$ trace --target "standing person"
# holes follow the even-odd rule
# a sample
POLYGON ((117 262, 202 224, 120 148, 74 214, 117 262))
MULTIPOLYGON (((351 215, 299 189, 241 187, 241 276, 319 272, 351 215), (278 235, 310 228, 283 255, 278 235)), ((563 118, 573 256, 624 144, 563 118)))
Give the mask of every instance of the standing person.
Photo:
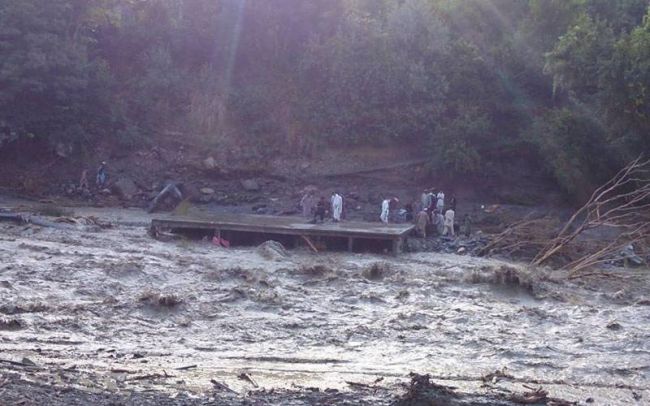
POLYGON ((103 161, 97 171, 96 178, 96 185, 101 189, 102 187, 103 189, 106 184, 108 177, 108 175, 106 167, 107 165, 105 161, 103 161))
POLYGON ((422 194, 421 197, 422 210, 427 210, 431 205, 431 198, 432 200, 431 194, 429 190, 425 189, 422 194))
POLYGON ((394 197, 389 199, 385 199, 382 203, 380 218, 383 223, 388 224, 390 220, 390 213, 391 209, 394 209, 399 200, 397 197, 394 197))
POLYGON ((79 190, 83 192, 84 191, 86 191, 90 189, 88 181, 88 171, 87 169, 83 169, 81 173, 81 176, 79 184, 79 190))
POLYGON ((416 231, 422 238, 426 238, 426 228, 430 221, 429 219, 429 215, 424 209, 417 214, 416 219, 416 231))
POLYGON ((449 206, 454 212, 458 209, 456 209, 457 200, 455 195, 452 195, 449 201, 449 206))
POLYGON ((380 219, 382 223, 387 224, 388 224, 389 220, 390 204, 390 199, 384 199, 382 203, 381 210, 380 219))
POLYGON ((465 235, 466 237, 470 237, 471 235, 471 219, 469 215, 467 214, 466 213, 463 219, 463 224, 461 229, 461 233, 465 235))
POLYGON ((443 212, 445 204, 444 203, 445 195, 443 191, 441 191, 443 190, 439 191, 436 197, 437 201, 436 208, 442 212, 443 212))
POLYGON ((415 202, 411 203, 407 203, 404 208, 405 212, 405 221, 408 222, 412 222, 414 219, 414 206, 418 204, 415 202))
POLYGON ((447 235, 449 232, 452 237, 455 236, 454 225, 455 210, 449 209, 445 212, 444 221, 444 228, 443 235, 447 235))
POLYGON ((443 235, 444 231, 444 224, 445 220, 444 217, 440 211, 436 210, 434 212, 434 219, 433 224, 435 225, 437 234, 439 235, 443 235))
POLYGON ((343 206, 343 199, 338 193, 334 192, 332 193, 331 202, 332 216, 334 221, 336 222, 340 222, 343 206))
POLYGON ((437 202, 436 193, 434 188, 431 188, 429 191, 429 200, 430 204, 429 207, 431 207, 435 209, 437 202))
POLYGON ((302 198, 300 202, 300 204, 302 208, 302 212, 303 216, 307 218, 311 217, 314 209, 314 204, 316 203, 314 200, 314 196, 312 191, 308 191, 302 198))
POLYGON ((326 215, 326 204, 325 199, 322 195, 316 205, 316 207, 314 213, 314 217, 312 221, 314 223, 316 223, 318 218, 320 218, 320 223, 324 222, 324 219, 326 215))

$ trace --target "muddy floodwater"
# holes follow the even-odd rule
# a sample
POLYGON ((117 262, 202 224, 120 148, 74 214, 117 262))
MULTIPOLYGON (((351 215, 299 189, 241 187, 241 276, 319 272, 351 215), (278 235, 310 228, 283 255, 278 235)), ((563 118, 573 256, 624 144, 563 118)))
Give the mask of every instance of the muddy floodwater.
MULTIPOLYGON (((454 387, 463 394, 523 390, 523 385, 544 388, 553 396, 583 404, 650 404, 650 309, 647 270, 611 270, 614 276, 593 281, 567 281, 560 274, 487 259, 431 253, 406 254, 398 257, 341 253, 314 254, 298 250, 285 253, 272 247, 222 249, 207 242, 182 240, 159 242, 146 235, 147 215, 136 210, 75 209, 77 216, 95 215, 115 225, 107 230, 84 226, 62 229, 0 222, 0 372, 29 382, 96 393, 164 392, 172 396, 208 396, 219 384, 242 396, 252 389, 315 388, 354 392, 356 383, 389 386, 407 380, 409 372, 428 373, 435 382, 454 387)), ((360 403, 379 404, 389 400, 360 398, 360 403)))

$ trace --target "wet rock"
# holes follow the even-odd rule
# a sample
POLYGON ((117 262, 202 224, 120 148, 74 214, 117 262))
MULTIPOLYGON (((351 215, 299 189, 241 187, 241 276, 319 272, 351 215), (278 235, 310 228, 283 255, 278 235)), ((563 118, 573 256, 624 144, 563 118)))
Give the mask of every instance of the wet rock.
POLYGON ((195 203, 201 203, 206 204, 210 203, 214 201, 214 195, 210 195, 202 194, 195 199, 194 200, 195 203))
POLYGON ((271 260, 275 260, 289 257, 289 253, 281 243, 270 240, 272 241, 267 241, 257 247, 256 252, 261 256, 266 259, 271 260))
POLYGON ((334 273, 331 268, 321 264, 317 264, 312 266, 303 266, 298 269, 298 273, 310 277, 317 277, 319 278, 324 276, 329 275, 334 273))
POLYGON ((133 180, 129 178, 121 178, 113 184, 111 188, 113 193, 124 199, 129 200, 135 195, 139 192, 139 189, 133 180))
POLYGON ((615 331, 619 331, 623 329, 622 325, 615 321, 610 321, 606 326, 607 329, 615 331))
POLYGON ((30 366, 34 367, 38 365, 33 361, 30 359, 26 357, 23 357, 21 361, 22 364, 28 366, 30 366))
POLYGON ((138 301, 154 307, 164 307, 171 308, 175 307, 179 305, 184 301, 175 294, 163 293, 152 291, 145 291, 138 299, 138 301))
POLYGON ((257 181, 253 179, 247 179, 241 181, 241 184, 244 189, 245 190, 251 192, 255 192, 260 190, 260 187, 257 181))
POLYGON ((23 324, 19 319, 11 318, 0 318, 0 331, 15 331, 19 330, 23 328, 23 324))
POLYGON ((362 276, 369 280, 378 281, 383 279, 387 276, 393 273, 393 270, 387 262, 378 262, 372 264, 367 268, 362 271, 362 276))

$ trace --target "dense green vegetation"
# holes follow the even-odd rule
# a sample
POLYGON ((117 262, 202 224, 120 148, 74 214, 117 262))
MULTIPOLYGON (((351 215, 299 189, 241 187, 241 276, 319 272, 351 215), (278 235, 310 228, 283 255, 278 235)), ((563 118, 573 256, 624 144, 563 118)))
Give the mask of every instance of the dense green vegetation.
POLYGON ((504 164, 522 158, 555 174, 560 185, 579 196, 631 156, 650 151, 650 17, 647 0, 99 0, 1 0, 0 5, 0 145, 27 138, 72 145, 78 149, 102 139, 126 144, 151 141, 165 131, 176 131, 247 151, 251 154, 309 153, 320 145, 416 143, 430 152, 432 169, 451 175, 497 174, 504 164))

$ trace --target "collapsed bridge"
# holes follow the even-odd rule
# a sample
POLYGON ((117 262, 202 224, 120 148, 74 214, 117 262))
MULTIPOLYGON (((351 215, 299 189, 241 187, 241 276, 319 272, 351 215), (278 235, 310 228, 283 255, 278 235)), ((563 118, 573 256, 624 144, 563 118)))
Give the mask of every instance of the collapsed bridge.
POLYGON ((254 215, 242 215, 214 214, 214 215, 195 217, 169 215, 153 219, 151 223, 151 231, 153 235, 163 232, 169 232, 199 237, 214 237, 226 239, 233 245, 253 245, 269 240, 276 240, 291 248, 304 243, 316 252, 326 250, 347 250, 351 252, 390 252, 397 254, 401 253, 405 237, 415 228, 412 224, 393 224, 354 222, 308 223, 304 218, 254 215))

